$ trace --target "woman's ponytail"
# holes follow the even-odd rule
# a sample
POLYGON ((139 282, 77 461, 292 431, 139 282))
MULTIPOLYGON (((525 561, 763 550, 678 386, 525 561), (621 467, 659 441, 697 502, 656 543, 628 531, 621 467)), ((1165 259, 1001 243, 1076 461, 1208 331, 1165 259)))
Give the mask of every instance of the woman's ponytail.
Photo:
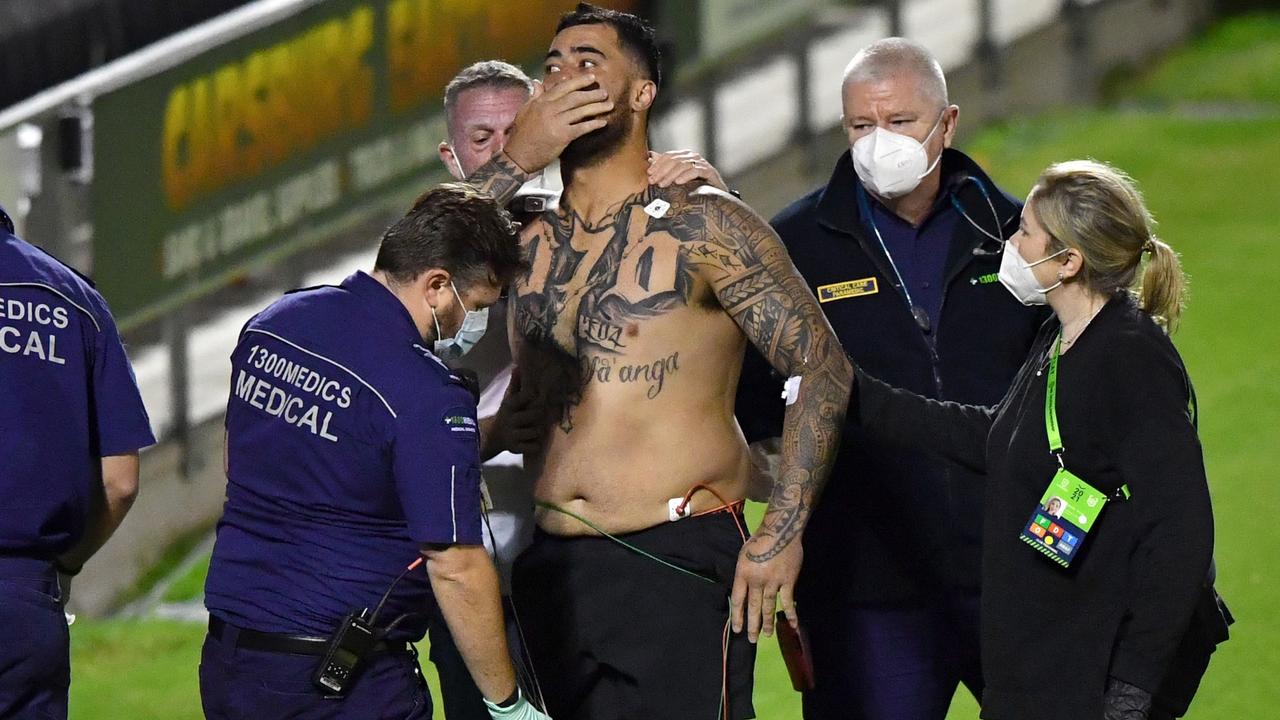
POLYGON ((1152 233, 1155 223, 1134 181, 1128 175, 1106 164, 1090 160, 1074 160, 1051 165, 1039 178, 1028 199, 1028 205, 1053 242, 1049 249, 1072 247, 1080 252, 1084 260, 1081 270, 1074 279, 1096 293, 1108 296, 1122 292, 1132 292, 1141 308, 1169 333, 1176 329, 1183 308, 1187 282, 1177 253, 1152 233))
POLYGON ((1176 328, 1184 306, 1187 282, 1178 255, 1168 244, 1153 236, 1143 249, 1150 255, 1142 272, 1138 293, 1140 307, 1171 334, 1176 328))

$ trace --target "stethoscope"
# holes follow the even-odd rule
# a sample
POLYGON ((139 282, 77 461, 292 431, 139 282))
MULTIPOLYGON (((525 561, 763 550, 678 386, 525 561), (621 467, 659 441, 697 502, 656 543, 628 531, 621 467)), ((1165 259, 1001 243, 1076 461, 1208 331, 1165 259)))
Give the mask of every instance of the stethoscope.
MULTIPOLYGON (((959 215, 985 238, 971 251, 974 256, 989 256, 1002 254, 1005 240, 998 234, 1003 227, 988 190, 980 179, 966 174, 957 186, 950 190, 950 202, 959 215), (957 197, 957 190, 966 182, 974 183, 987 204, 995 225, 996 233, 991 232, 984 228, 967 213, 957 197), (983 247, 993 241, 996 249, 986 249, 983 247)), ((868 191, 859 183, 856 194, 860 213, 872 230, 883 253, 894 273, 898 286, 902 291, 914 320, 923 332, 929 333, 931 329, 931 321, 925 309, 914 302, 909 289, 902 276, 875 222, 868 196, 868 191)))
POLYGON ((950 195, 950 200, 953 207, 968 223, 984 237, 977 247, 972 248, 972 254, 976 256, 984 256, 1001 255, 1006 241, 999 233, 1004 227, 996 211, 988 189, 982 180, 971 175, 965 175, 958 185, 962 185, 967 182, 972 182, 977 188, 987 204, 997 232, 995 235, 982 227, 965 211, 957 196, 957 189, 953 188, 950 195), (982 247, 988 244, 988 240, 995 242, 995 249, 991 250, 982 247))

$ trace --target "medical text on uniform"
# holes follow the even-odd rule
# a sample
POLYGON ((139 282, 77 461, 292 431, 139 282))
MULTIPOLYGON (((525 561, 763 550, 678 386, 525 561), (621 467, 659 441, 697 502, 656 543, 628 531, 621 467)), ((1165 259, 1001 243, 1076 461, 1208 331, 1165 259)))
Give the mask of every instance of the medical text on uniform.
POLYGON ((338 443, 338 437, 329 431, 334 412, 317 403, 291 393, 285 386, 295 389, 343 409, 350 407, 352 394, 350 387, 299 363, 255 344, 250 349, 245 368, 239 369, 235 379, 234 395, 254 407, 328 441, 338 443), (275 384, 250 372, 250 368, 280 383, 275 384))
POLYGON ((57 355, 58 334, 53 331, 67 328, 69 323, 68 310, 64 307, 50 305, 46 303, 0 297, 0 352, 36 358, 56 365, 66 365, 66 359, 57 355))

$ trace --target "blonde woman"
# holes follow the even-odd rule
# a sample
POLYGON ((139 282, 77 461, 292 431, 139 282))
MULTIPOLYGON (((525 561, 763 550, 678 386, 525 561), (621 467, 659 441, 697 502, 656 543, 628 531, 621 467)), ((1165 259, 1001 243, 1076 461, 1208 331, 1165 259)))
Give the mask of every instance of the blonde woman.
POLYGON ((999 279, 1022 303, 1049 305, 1054 312, 1004 400, 994 409, 931 401, 859 375, 855 408, 857 420, 878 436, 933 450, 987 474, 983 560, 982 655, 985 683, 981 717, 995 720, 1036 718, 1134 720, 1177 715, 1155 702, 1203 589, 1211 564, 1213 521, 1200 447, 1194 424, 1194 400, 1186 369, 1166 333, 1177 325, 1186 283, 1176 253, 1152 233, 1153 221, 1131 179, 1105 164, 1074 160, 1049 167, 1028 196, 1019 231, 1005 246, 999 279), (1061 516, 1046 512, 1052 498, 1061 516))

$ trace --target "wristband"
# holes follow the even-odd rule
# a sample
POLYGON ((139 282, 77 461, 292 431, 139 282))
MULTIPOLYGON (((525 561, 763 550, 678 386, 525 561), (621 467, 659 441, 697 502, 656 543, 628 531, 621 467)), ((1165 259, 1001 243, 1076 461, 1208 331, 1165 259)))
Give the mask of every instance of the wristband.
POLYGON ((506 716, 519 706, 523 698, 520 690, 518 684, 510 697, 498 703, 492 702, 486 698, 481 698, 493 717, 506 716))

